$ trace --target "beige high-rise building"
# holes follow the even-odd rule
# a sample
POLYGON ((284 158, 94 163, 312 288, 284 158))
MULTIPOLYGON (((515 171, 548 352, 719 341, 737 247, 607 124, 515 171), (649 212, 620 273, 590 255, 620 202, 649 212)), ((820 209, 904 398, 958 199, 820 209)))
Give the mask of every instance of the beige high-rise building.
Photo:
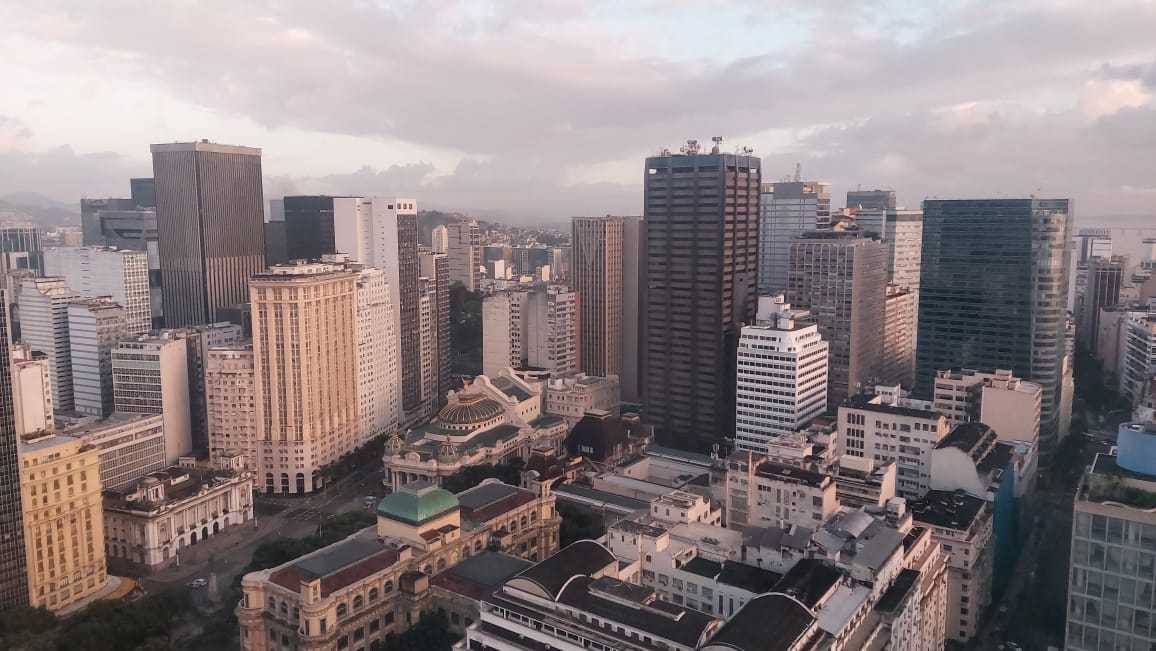
POLYGON ((204 372, 206 414, 210 459, 213 465, 217 465, 220 459, 239 454, 245 455, 245 468, 255 468, 257 457, 255 442, 257 436, 253 346, 248 345, 209 348, 207 353, 204 372))
POLYGON ((578 336, 578 295, 565 286, 540 284, 535 286, 497 292, 484 298, 482 305, 483 333, 483 374, 496 378, 506 368, 536 368, 560 374, 578 370, 579 349, 578 336))
POLYGON ((917 296, 910 288, 887 285, 885 294, 882 361, 880 376, 881 382, 890 385, 899 384, 910 390, 914 382, 914 372, 916 336, 917 296))
POLYGON ((264 492, 300 494, 312 492, 321 486, 320 469, 356 448, 360 441, 357 378, 357 273, 338 263, 299 263, 275 266, 250 280, 257 417, 257 471, 259 484, 264 492))
POLYGON ((54 429, 51 383, 50 361, 44 353, 35 352, 26 347, 16 349, 12 362, 12 394, 14 415, 17 436, 43 430, 50 431, 54 429))
POLYGON ((78 438, 41 433, 22 437, 19 446, 20 470, 30 604, 34 607, 43 606, 52 611, 58 611, 101 590, 107 581, 101 487, 98 449, 78 438))
POLYGON ((623 260, 623 219, 608 216, 593 218, 574 218, 572 224, 572 244, 573 260, 572 281, 574 289, 580 296, 580 369, 591 376, 621 375, 623 335, 623 266, 628 262, 623 260))
POLYGON ((452 223, 447 225, 448 241, 447 255, 449 260, 449 271, 450 283, 461 283, 467 290, 472 291, 479 289, 481 274, 480 268, 482 263, 482 242, 479 227, 476 221, 471 220, 452 223))

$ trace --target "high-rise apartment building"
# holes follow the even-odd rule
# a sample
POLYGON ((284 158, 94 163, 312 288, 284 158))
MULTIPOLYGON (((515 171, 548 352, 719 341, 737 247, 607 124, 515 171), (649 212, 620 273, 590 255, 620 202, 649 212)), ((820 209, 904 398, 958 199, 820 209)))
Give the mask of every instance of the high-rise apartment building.
POLYGON ((875 190, 856 190, 848 191, 846 195, 846 205, 847 209, 868 210, 895 210, 897 206, 895 190, 875 190))
POLYGON ((948 420, 944 415, 931 410, 909 405, 895 396, 859 394, 849 398, 838 407, 838 424, 839 440, 837 453, 865 459, 873 459, 877 462, 889 461, 897 464, 896 491, 899 496, 911 500, 922 498, 931 487, 931 470, 932 452, 949 431, 948 420))
POLYGON ((1060 427, 1060 408, 1065 350, 1070 228, 1072 220, 1068 200, 1026 199, 925 200, 918 327, 915 393, 931 396, 936 373, 939 369, 968 368, 986 372, 1001 368, 1043 386, 1040 449, 1042 459, 1053 453, 1060 427))
POLYGON ((51 366, 46 354, 25 348, 16 350, 12 360, 12 396, 17 436, 39 431, 52 431, 54 427, 51 381, 51 366))
POLYGON ((23 280, 18 304, 22 322, 21 341, 33 350, 43 352, 47 357, 51 368, 52 390, 52 400, 56 410, 71 411, 74 406, 74 397, 72 371, 73 366, 69 333, 68 305, 79 297, 62 278, 27 278, 23 280))
POLYGON ((112 352, 112 367, 114 406, 115 412, 164 415, 165 457, 167 465, 176 465, 180 457, 191 453, 193 449, 188 362, 187 339, 177 336, 171 331, 165 331, 156 337, 145 336, 119 341, 112 352))
POLYGON ((574 218, 572 224, 572 246, 574 254, 573 287, 580 297, 580 369, 589 375, 602 377, 620 375, 622 358, 623 318, 623 267, 631 263, 623 258, 623 219, 606 216, 594 218, 574 218))
POLYGON ((45 275, 64 278, 70 289, 87 298, 110 296, 124 308, 127 328, 131 334, 148 333, 152 327, 148 256, 145 250, 123 250, 96 246, 77 248, 49 248, 44 251, 45 275))
POLYGON ((104 418, 114 411, 114 403, 112 360, 112 351, 120 340, 132 335, 128 328, 125 311, 122 306, 110 297, 73 300, 68 306, 69 344, 72 360, 72 378, 75 412, 104 418))
POLYGON ((848 397, 877 384, 883 373, 884 331, 886 322, 885 287, 886 248, 880 241, 859 237, 856 233, 828 230, 806 232, 790 244, 791 259, 787 299, 795 307, 809 310, 814 314, 823 338, 829 345, 827 405, 833 408, 848 397))
POLYGON ((578 371, 579 348, 578 337, 578 295, 565 286, 540 284, 532 287, 501 291, 485 297, 482 304, 483 334, 483 373, 489 377, 498 377, 503 369, 510 368, 518 369, 533 368, 560 374, 578 371))
POLYGON ((967 422, 980 422, 994 430, 1001 441, 1012 443, 1019 441, 1030 442, 1034 448, 1038 446, 1042 393, 1040 385, 1013 376, 1010 370, 996 370, 993 374, 964 369, 959 371, 939 370, 935 380, 934 409, 947 417, 952 426, 967 422))
POLYGON ((436 365, 435 361, 437 344, 435 326, 436 290, 432 280, 424 276, 419 279, 419 333, 421 366, 420 367, 420 402, 418 410, 421 419, 426 419, 434 415, 433 405, 436 400, 435 394, 437 387, 436 365))
MULTIPOLYGON (((11 369, 11 343, 8 331, 8 311, 0 308, 0 609, 5 610, 29 604, 28 576, 26 572, 25 539, 18 437, 14 415, 14 400, 11 369)), ((0 291, 0 305, 6 305, 6 300, 0 291)))
POLYGON ((432 230, 431 247, 434 253, 447 253, 449 245, 448 230, 445 225, 437 225, 432 230))
POLYGON ((249 344, 208 348, 205 360, 204 380, 206 420, 210 461, 216 466, 223 459, 239 454, 245 455, 245 468, 255 469, 258 457, 253 346, 249 344))
POLYGON ((787 291, 791 257, 790 246, 794 239, 830 221, 831 201, 828 191, 829 182, 794 182, 763 183, 758 230, 758 290, 763 293, 776 293, 787 291))
POLYGON ((1119 304, 1127 261, 1126 257, 1114 256, 1110 258, 1095 257, 1088 260, 1086 264, 1086 273, 1082 291, 1076 296, 1076 346, 1083 352, 1096 355, 1097 351, 1100 315, 1103 308, 1119 304))
POLYGON ((353 264, 356 273, 357 385, 360 423, 358 446, 377 436, 387 435, 394 432, 402 418, 400 361, 398 351, 398 337, 393 320, 393 295, 383 270, 353 264))
POLYGON ((357 274, 338 263, 300 263, 271 268, 250 280, 258 437, 256 465, 259 485, 266 493, 305 494, 321 487, 320 469, 356 448, 360 441, 357 380, 357 274))
POLYGON ((899 385, 910 388, 914 380, 916 336, 917 297, 914 290, 887 284, 885 292, 882 361, 879 375, 882 384, 899 385))
POLYGON ((264 269, 264 207, 260 149, 201 142, 152 144, 159 249, 165 323, 170 328, 205 324, 216 320, 218 310, 248 302, 248 278, 264 269))
POLYGON ((20 488, 23 492, 24 532, 28 581, 28 600, 33 607, 44 607, 51 611, 61 610, 102 590, 107 582, 102 493, 98 450, 80 439, 42 432, 24 436, 20 441, 20 488))
POLYGON ((645 299, 642 330, 643 361, 642 394, 646 421, 655 427, 657 441, 668 446, 706 451, 734 434, 735 366, 740 326, 755 319, 759 232, 760 158, 744 154, 700 153, 696 141, 688 143, 686 153, 663 155, 646 159, 644 185, 645 299))
POLYGON ((480 289, 482 257, 482 244, 479 226, 473 219, 451 223, 446 226, 448 241, 447 255, 449 259, 450 284, 461 283, 469 292, 480 289))
POLYGON ((823 340, 808 311, 793 309, 778 295, 759 297, 759 308, 755 324, 742 327, 737 356, 737 382, 735 448, 740 451, 749 450, 759 454, 768 454, 768 441, 782 434, 792 433, 802 428, 810 420, 826 412, 828 343, 823 340))
MULTIPOLYGON (((227 322, 218 322, 199 326, 172 331, 173 336, 186 339, 190 415, 191 431, 193 447, 201 457, 209 452, 209 438, 207 421, 206 392, 206 374, 208 350, 215 347, 230 346, 240 343, 244 339, 243 326, 227 322)), ((249 458, 251 464, 255 459, 249 458)))
POLYGON ((434 371, 437 381, 434 391, 436 399, 433 411, 435 412, 445 404, 448 392, 452 389, 451 373, 452 369, 452 349, 451 342, 449 261, 447 254, 424 251, 419 254, 420 264, 420 276, 430 279, 436 292, 433 298, 433 329, 435 340, 434 371))

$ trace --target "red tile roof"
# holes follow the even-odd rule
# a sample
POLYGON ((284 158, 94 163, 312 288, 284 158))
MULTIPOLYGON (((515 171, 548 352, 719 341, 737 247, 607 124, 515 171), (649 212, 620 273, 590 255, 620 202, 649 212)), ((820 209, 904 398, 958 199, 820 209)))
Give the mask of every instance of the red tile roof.
POLYGON ((532 493, 525 491, 519 491, 477 510, 462 508, 462 517, 480 523, 488 522, 500 517, 508 512, 535 500, 536 496, 532 493))
POLYGON ((393 566, 398 560, 398 551, 391 548, 386 548, 381 551, 358 562, 338 570, 326 576, 318 577, 293 565, 274 571, 270 577, 270 581, 295 592, 299 590, 301 582, 321 578, 321 596, 325 597, 336 591, 346 587, 393 566))

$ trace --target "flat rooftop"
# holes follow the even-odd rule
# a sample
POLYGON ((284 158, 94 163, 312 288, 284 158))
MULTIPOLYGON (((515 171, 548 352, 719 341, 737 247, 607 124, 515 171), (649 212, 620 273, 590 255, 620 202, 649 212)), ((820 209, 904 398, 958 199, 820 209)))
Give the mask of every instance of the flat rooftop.
POLYGON ((431 579, 431 584, 475 600, 480 600, 509 579, 532 566, 532 562, 502 553, 487 550, 467 558, 445 571, 438 574, 431 579))
POLYGON ((913 519, 918 522, 931 526, 962 531, 966 531, 985 507, 986 501, 967 494, 961 490, 953 491, 931 490, 922 499, 909 504, 913 519))
POLYGON ((940 417, 938 413, 929 410, 875 403, 871 401, 877 396, 870 394, 858 394, 847 399, 842 406, 871 412, 929 419, 936 419, 940 417))
POLYGON ((1133 471, 1120 467, 1116 456, 1105 453, 1097 454, 1087 478, 1080 489, 1079 498, 1084 501, 1101 502, 1114 502, 1130 507, 1141 509, 1156 508, 1156 477, 1133 471))
POLYGON ((385 546, 376 540, 376 528, 371 527, 348 538, 291 562, 276 569, 270 574, 269 581, 294 592, 299 591, 301 582, 320 579, 323 597, 388 568, 398 562, 398 550, 385 546))

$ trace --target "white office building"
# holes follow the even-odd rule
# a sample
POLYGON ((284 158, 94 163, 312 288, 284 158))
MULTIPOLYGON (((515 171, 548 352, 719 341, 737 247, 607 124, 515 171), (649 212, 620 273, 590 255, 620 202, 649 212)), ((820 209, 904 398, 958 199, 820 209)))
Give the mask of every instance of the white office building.
POLYGON ((449 245, 448 230, 445 225, 438 225, 432 231, 432 250, 436 253, 447 253, 449 245))
POLYGON ((17 303, 20 314, 22 342, 33 350, 43 352, 49 361, 52 384, 52 400, 55 410, 72 411, 74 404, 72 366, 69 332, 68 304, 79 297, 62 278, 41 278, 24 278, 17 303))
POLYGON ((851 397, 838 408, 838 452, 849 456, 872 459, 876 462, 894 461, 897 471, 896 492, 901 497, 911 500, 923 497, 931 487, 931 473, 932 451, 950 429, 948 419, 942 414, 917 406, 906 406, 901 398, 893 394, 861 395, 851 397))
POLYGON ((166 464, 175 465, 181 456, 189 454, 193 447, 190 402, 187 339, 174 337, 170 331, 163 331, 160 337, 144 336, 119 342, 112 352, 112 369, 115 412, 162 415, 164 423, 166 464))
POLYGON ((482 256, 482 242, 479 227, 476 221, 471 220, 452 223, 447 226, 448 243, 446 251, 449 263, 449 278, 451 284, 460 283, 470 292, 480 288, 482 256))
POLYGON ((858 208, 855 214, 855 224, 864 232, 884 241, 888 248, 887 267, 887 283, 908 289, 918 294, 919 286, 923 226, 922 211, 884 208, 874 208, 858 208))
POLYGON ((814 322, 809 322, 810 312, 791 308, 780 294, 772 297, 760 297, 756 324, 742 327, 737 356, 736 449, 767 454, 769 441, 779 435, 796 431, 812 419, 826 411, 827 368, 829 344, 822 339, 814 322))
POLYGON ((63 431, 63 435, 79 438, 99 449, 101 486, 106 490, 119 490, 132 485, 145 475, 165 468, 165 441, 163 416, 139 414, 114 414, 108 418, 88 425, 83 425, 63 431))
POLYGON ((152 326, 149 280, 148 253, 143 250, 122 250, 111 247, 93 247, 74 248, 49 248, 44 251, 45 275, 64 278, 70 288, 83 297, 90 298, 110 296, 124 308, 126 325, 130 334, 148 333, 152 326))
POLYGON ((356 286, 357 308, 357 338, 358 344, 357 367, 358 396, 361 422, 360 441, 365 442, 375 436, 390 433, 396 428, 402 416, 400 362, 398 336, 393 315, 394 293, 386 278, 386 273, 378 268, 359 268, 356 286))
POLYGON ((33 355, 30 350, 17 348, 12 362, 12 397, 15 423, 17 436, 40 431, 52 431, 54 427, 50 360, 43 353, 33 355))
POLYGON ((558 375, 578 371, 578 295, 563 285, 540 285, 497 292, 484 298, 482 306, 483 330, 483 374, 497 378, 505 368, 520 369, 530 367, 542 369, 558 375))
POLYGON ((112 351, 120 340, 129 336, 125 310, 115 300, 107 297, 74 300, 68 304, 69 343, 72 359, 72 378, 74 397, 74 410, 84 415, 104 417, 112 413, 114 406, 112 363, 112 351))

